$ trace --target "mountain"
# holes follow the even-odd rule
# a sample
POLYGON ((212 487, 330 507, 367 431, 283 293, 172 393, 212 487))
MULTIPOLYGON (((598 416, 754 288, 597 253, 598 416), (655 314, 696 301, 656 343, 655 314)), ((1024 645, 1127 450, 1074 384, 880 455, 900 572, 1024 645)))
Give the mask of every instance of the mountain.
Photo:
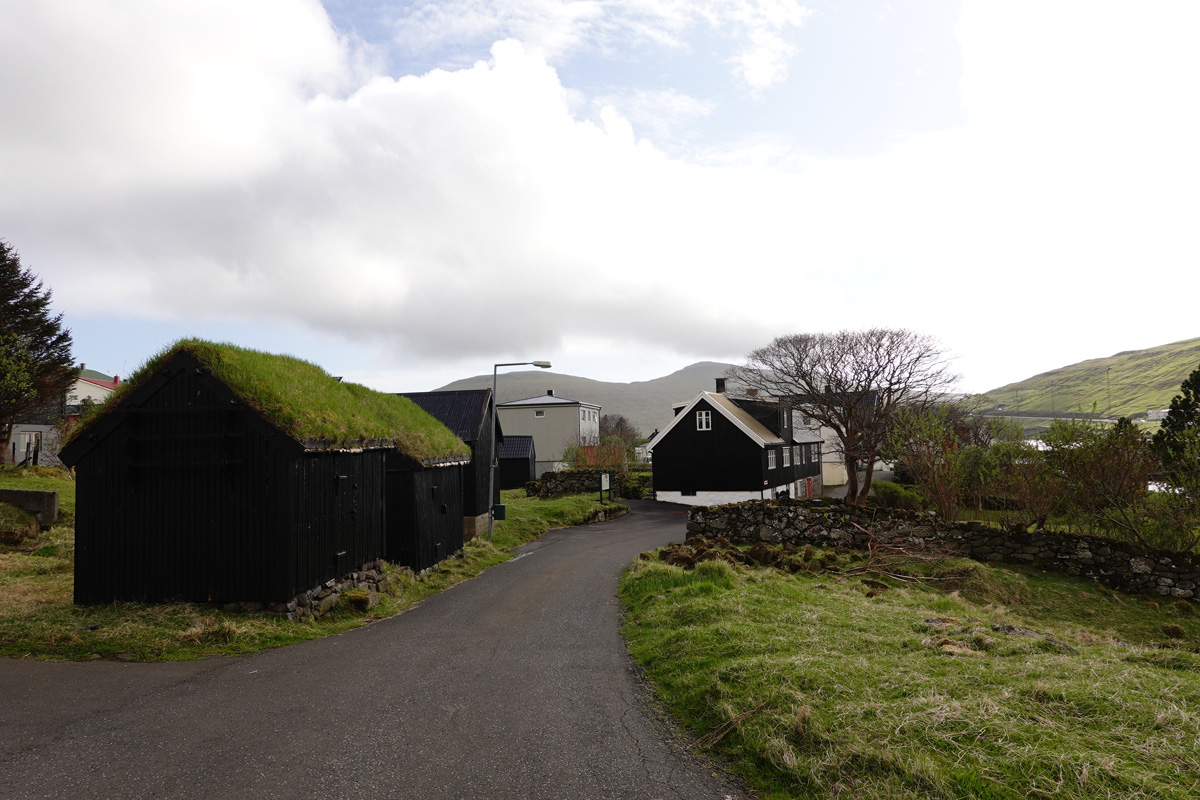
MULTIPOLYGON (((698 362, 663 377, 650 380, 627 383, 606 382, 541 370, 529 370, 500 373, 497 385, 497 397, 501 403, 544 394, 549 390, 561 397, 598 404, 602 407, 601 414, 623 414, 645 437, 655 430, 664 428, 672 418, 672 405, 691 400, 698 392, 715 389, 715 379, 722 376, 732 365, 718 362, 698 362)), ((439 388, 445 390, 492 388, 492 375, 481 375, 455 381, 439 388)))
POLYGON ((1003 404, 1005 413, 1035 414, 1049 417, 1070 412, 1095 413, 1104 417, 1145 415, 1149 410, 1166 408, 1174 395, 1178 394, 1182 381, 1200 365, 1200 337, 1137 351, 1124 351, 1108 357, 1088 360, 1053 370, 986 392, 983 396, 988 403, 1003 404))

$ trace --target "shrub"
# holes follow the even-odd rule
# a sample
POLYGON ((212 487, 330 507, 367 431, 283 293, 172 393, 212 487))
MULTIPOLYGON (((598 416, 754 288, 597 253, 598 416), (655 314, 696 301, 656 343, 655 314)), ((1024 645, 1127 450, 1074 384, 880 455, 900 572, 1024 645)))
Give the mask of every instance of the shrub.
POLYGON ((920 494, 910 488, 889 481, 877 480, 872 483, 878 504, 887 508, 913 510, 920 510, 923 504, 923 500, 920 494))
POLYGON ((623 494, 626 498, 635 499, 640 499, 644 498, 653 491, 652 480, 652 472, 631 472, 626 476, 623 494))

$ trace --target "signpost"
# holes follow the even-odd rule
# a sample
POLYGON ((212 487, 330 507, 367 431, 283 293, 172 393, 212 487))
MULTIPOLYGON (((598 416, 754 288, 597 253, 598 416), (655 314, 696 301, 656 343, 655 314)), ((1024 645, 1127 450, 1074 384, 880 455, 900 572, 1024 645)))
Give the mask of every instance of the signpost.
POLYGON ((610 473, 602 472, 600 475, 600 501, 603 505, 605 501, 605 492, 608 492, 608 497, 611 502, 612 498, 612 494, 610 477, 610 473))

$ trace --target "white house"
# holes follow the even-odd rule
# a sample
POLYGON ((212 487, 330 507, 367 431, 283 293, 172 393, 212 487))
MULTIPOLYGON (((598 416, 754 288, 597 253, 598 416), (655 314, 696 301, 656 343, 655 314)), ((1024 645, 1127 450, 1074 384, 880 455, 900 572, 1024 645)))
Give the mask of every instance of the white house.
POLYGON ((547 394, 496 405, 499 422, 505 435, 532 435, 537 459, 535 466, 536 475, 559 469, 566 449, 572 445, 593 444, 599 441, 600 405, 557 396, 552 389, 547 394))

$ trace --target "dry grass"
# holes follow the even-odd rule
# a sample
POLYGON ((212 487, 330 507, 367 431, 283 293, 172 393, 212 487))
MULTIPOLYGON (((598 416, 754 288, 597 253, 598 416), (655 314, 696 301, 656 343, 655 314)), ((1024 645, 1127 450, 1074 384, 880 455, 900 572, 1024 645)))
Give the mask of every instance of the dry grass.
POLYGON ((61 525, 18 547, 0 547, 0 656, 64 659, 177 660, 250 652, 338 633, 398 614, 421 600, 511 558, 510 549, 541 536, 548 528, 582 523, 600 506, 592 497, 568 496, 545 501, 523 498, 523 492, 505 492, 510 519, 497 524, 493 541, 477 537, 461 552, 419 577, 406 568, 394 568, 402 587, 397 596, 383 596, 379 605, 363 612, 347 602, 337 604, 330 619, 299 624, 269 615, 227 613, 214 607, 183 603, 152 605, 129 603, 82 607, 73 605, 74 526, 61 525))
MULTIPOLYGON (((1200 620, 1168 603, 1154 609, 1073 579, 973 565, 951 591, 891 580, 883 591, 838 574, 796 575, 741 566, 690 572, 654 561, 639 561, 621 583, 630 653, 644 665, 670 707, 707 743, 732 760, 764 797, 955 798, 1061 797, 1065 798, 1194 797, 1200 780, 1200 620), (1182 637, 1164 632, 1163 625, 1182 628, 1182 637)), ((951 561, 942 567, 959 572, 965 565, 951 561)), ((830 566, 851 567, 844 554, 830 566)))

